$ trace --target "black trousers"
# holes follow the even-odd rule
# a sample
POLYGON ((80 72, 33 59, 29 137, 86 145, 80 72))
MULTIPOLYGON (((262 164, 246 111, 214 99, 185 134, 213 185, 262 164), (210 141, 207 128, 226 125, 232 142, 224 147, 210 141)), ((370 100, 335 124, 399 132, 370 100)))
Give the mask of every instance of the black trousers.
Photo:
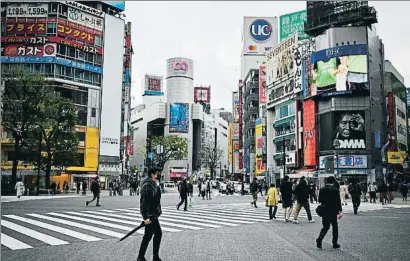
POLYGON ((277 206, 269 206, 269 215, 270 219, 274 218, 276 217, 276 213, 278 208, 277 206), (272 211, 273 209, 273 213, 272 211))
POLYGON ((95 200, 96 198, 97 200, 96 205, 99 205, 100 195, 99 193, 95 193, 97 194, 93 194, 93 199, 90 201, 88 201, 88 205, 89 204, 95 200))
POLYGON ((358 196, 354 195, 356 196, 352 196, 352 201, 353 205, 354 213, 357 214, 358 209, 360 205, 360 195, 358 196))
POLYGON ((370 203, 376 203, 376 192, 374 191, 370 192, 369 191, 370 197, 370 203))
POLYGON ((313 201, 317 202, 317 197, 315 193, 311 193, 310 195, 309 193, 310 201, 313 205, 313 201))
POLYGON ((338 228, 337 215, 327 215, 322 217, 322 223, 323 227, 320 232, 319 236, 317 240, 321 243, 330 228, 330 225, 332 225, 332 242, 333 244, 337 244, 338 238, 338 228))
POLYGON ((145 226, 144 236, 143 237, 139 251, 138 257, 141 258, 145 257, 145 254, 147 250, 149 243, 154 235, 153 242, 153 257, 155 258, 159 258, 159 252, 162 236, 162 230, 158 219, 156 218, 150 217, 151 223, 151 224, 145 226))
POLYGON ((186 211, 187 207, 187 195, 180 195, 181 200, 177 207, 178 207, 179 210, 179 207, 184 203, 185 203, 184 208, 186 211))

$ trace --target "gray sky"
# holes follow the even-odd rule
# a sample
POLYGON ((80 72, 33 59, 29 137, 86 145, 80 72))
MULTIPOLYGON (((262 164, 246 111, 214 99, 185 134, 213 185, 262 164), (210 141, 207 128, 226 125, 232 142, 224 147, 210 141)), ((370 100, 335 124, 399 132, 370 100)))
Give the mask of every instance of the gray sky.
MULTIPOLYGON (((258 2, 254 1, 208 2, 178 2, 136 1, 134 2, 126 2, 126 10, 127 20, 132 22, 132 32, 134 53, 132 74, 133 80, 132 86, 133 106, 142 103, 142 78, 145 73, 165 76, 165 62, 167 58, 183 56, 194 60, 194 83, 198 85, 211 85, 211 108, 218 108, 223 107, 231 111, 231 92, 236 88, 240 73, 240 62, 243 16, 277 16, 301 10, 306 8, 306 2, 289 1, 285 2, 273 1, 258 2)), ((404 76, 406 84, 410 84, 410 71, 407 63, 410 56, 410 37, 409 18, 410 2, 406 1, 399 2, 393 1, 370 1, 369 5, 374 6, 378 12, 377 32, 385 46, 386 59, 390 60, 400 73, 404 76)))

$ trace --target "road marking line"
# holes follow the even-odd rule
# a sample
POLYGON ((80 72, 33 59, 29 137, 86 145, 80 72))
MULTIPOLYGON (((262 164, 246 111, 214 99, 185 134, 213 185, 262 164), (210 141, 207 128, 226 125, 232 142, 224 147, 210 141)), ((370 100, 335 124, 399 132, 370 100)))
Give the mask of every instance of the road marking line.
POLYGON ((165 212, 165 215, 169 214, 170 217, 177 217, 177 216, 181 218, 190 217, 195 218, 195 220, 203 222, 213 223, 218 224, 232 226, 237 225, 239 225, 234 223, 245 224, 252 224, 256 222, 240 221, 241 220, 234 221, 224 218, 223 218, 219 215, 205 215, 201 213, 195 213, 191 211, 182 213, 176 210, 175 211, 171 210, 167 210, 167 212, 165 212))
POLYGON ((58 245, 63 245, 70 244, 70 243, 51 236, 39 232, 19 225, 8 221, 6 220, 1 220, 1 226, 3 226, 20 233, 25 235, 53 246, 58 245))
POLYGON ((118 238, 122 238, 125 234, 123 234, 108 230, 95 227, 96 226, 91 226, 65 220, 46 216, 38 214, 27 214, 27 215, 41 219, 42 219, 62 224, 87 230, 101 234, 118 238))
MULTIPOLYGON (((120 215, 104 213, 91 211, 82 211, 85 212, 95 214, 103 215, 104 216, 115 217, 121 219, 136 220, 135 218, 128 217, 120 215)), ((181 232, 181 230, 165 227, 161 226, 161 229, 164 231, 173 233, 177 232, 181 232)), ((168 223, 162 222, 163 225, 168 225, 172 226, 174 224, 170 224, 168 223)))
POLYGON ((14 215, 5 215, 5 217, 23 222, 36 226, 47 229, 51 231, 57 232, 63 234, 88 242, 101 240, 101 238, 99 238, 91 236, 78 232, 68 229, 56 226, 39 221, 18 216, 14 215))
POLYGON ((199 210, 194 209, 194 211, 204 211, 202 210, 221 213, 224 215, 230 216, 233 215, 236 217, 236 216, 245 217, 248 219, 250 218, 255 219, 255 217, 257 217, 264 221, 268 218, 267 211, 265 212, 267 213, 253 213, 245 211, 241 211, 234 209, 230 209, 218 210, 207 208, 201 208, 203 209, 199 210))
MULTIPOLYGON (((248 224, 253 224, 257 222, 247 221, 245 221, 250 219, 248 218, 234 218, 239 220, 233 220, 228 218, 231 218, 226 215, 219 215, 210 213, 203 211, 202 213, 200 212, 190 211, 189 214, 183 213, 184 214, 180 213, 182 217, 187 215, 198 214, 195 216, 199 216, 202 219, 206 218, 208 219, 224 221, 227 221, 231 223, 248 224), (222 218, 226 216, 227 218, 222 218)), ((167 212, 169 212, 173 214, 174 215, 178 213, 178 211, 176 210, 167 210, 167 212)))
POLYGON ((98 210, 102 212, 112 213, 116 213, 116 211, 110 210, 98 210))
POLYGON ((1 233, 1 244, 12 250, 29 249, 33 248, 33 247, 20 241, 13 238, 5 234, 1 233))
POLYGON ((121 230, 128 231, 132 230, 135 227, 125 226, 119 225, 101 221, 93 220, 87 218, 83 218, 74 216, 64 215, 66 214, 54 213, 47 213, 47 214, 64 218, 71 219, 75 220, 89 223, 99 225, 113 228, 121 230))

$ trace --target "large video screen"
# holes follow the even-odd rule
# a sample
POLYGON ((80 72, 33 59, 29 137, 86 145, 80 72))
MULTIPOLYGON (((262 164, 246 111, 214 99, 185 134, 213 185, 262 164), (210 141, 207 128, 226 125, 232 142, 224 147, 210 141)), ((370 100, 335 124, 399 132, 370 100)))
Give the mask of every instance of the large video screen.
POLYGON ((365 150, 366 148, 365 112, 363 111, 338 111, 320 115, 320 148, 322 151, 329 150, 365 150), (329 131, 329 126, 330 128, 333 131, 329 131))
POLYGON ((169 132, 172 133, 188 133, 189 131, 189 104, 187 103, 171 103, 170 106, 170 115, 169 132))
POLYGON ((313 53, 310 58, 309 67, 310 65, 310 72, 308 84, 309 84, 310 96, 314 96, 322 93, 331 92, 360 91, 365 90, 369 90, 368 77, 367 55, 368 51, 367 45, 363 44, 358 45, 350 45, 338 46, 313 53))

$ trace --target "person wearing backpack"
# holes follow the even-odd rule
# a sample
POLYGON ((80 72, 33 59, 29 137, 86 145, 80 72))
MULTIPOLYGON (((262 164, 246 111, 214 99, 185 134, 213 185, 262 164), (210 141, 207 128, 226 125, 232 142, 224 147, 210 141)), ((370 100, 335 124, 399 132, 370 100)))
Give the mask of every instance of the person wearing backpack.
POLYGON ((354 179, 348 188, 348 191, 352 198, 352 202, 354 211, 354 215, 355 213, 357 216, 358 209, 360 205, 360 201, 362 190, 360 186, 355 179, 354 179))
POLYGON ((183 203, 184 205, 184 211, 187 211, 187 198, 189 191, 189 189, 186 178, 185 177, 181 183, 180 181, 179 187, 179 191, 181 200, 179 204, 177 205, 177 209, 178 211, 180 207, 183 203))

